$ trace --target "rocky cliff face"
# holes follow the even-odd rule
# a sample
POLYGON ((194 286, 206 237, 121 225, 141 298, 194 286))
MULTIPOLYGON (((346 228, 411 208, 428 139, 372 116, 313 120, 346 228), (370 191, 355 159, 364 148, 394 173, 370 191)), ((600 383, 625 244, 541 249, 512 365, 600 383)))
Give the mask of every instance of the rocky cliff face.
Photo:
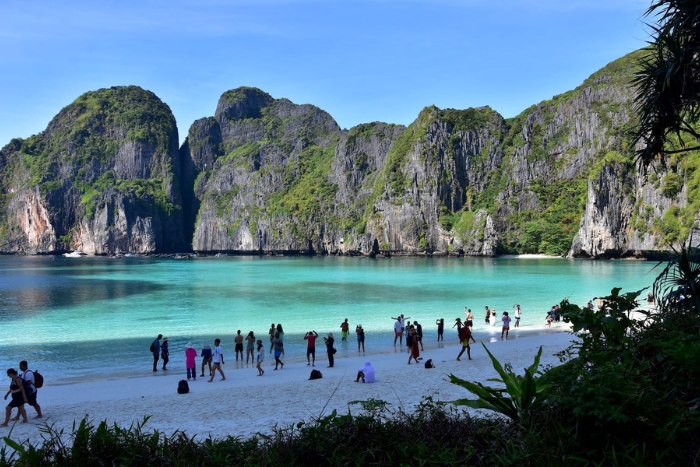
POLYGON ((222 94, 214 116, 194 121, 183 146, 177 149, 177 134, 170 110, 152 94, 132 86, 88 93, 60 112, 43 133, 24 140, 13 140, 0 151, 0 252, 42 253, 78 248, 94 253, 171 251, 190 247, 203 252, 423 255, 492 255, 504 253, 533 253, 601 257, 654 256, 696 233, 700 198, 700 152, 669 160, 669 172, 643 171, 636 165, 629 133, 636 123, 630 77, 641 52, 635 52, 602 68, 574 90, 538 104, 507 120, 488 107, 462 110, 426 107, 409 127, 374 122, 342 131, 330 115, 313 105, 298 105, 254 88, 238 88, 222 94))
POLYGON ((180 177, 180 164, 177 129, 170 109, 153 94, 136 87, 118 87, 87 93, 65 108, 51 121, 44 132, 24 140, 14 140, 0 151, 0 251, 14 253, 49 253, 78 249, 95 254, 134 252, 172 251, 184 247, 180 187, 177 182, 180 177))

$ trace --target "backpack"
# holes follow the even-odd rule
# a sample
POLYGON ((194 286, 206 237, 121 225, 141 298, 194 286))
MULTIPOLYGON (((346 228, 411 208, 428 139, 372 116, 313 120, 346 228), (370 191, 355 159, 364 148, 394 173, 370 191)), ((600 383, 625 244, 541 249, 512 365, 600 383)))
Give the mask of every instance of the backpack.
POLYGON ((187 381, 185 380, 180 380, 178 384, 178 386, 177 390, 178 394, 185 394, 189 392, 189 386, 187 381))
POLYGON ((151 342, 150 348, 150 352, 153 352, 151 353, 155 352, 155 349, 154 342, 151 342))
POLYGON ((36 388, 42 388, 44 384, 44 378, 38 371, 34 370, 33 372, 34 376, 34 384, 36 388))
POLYGON ((426 369, 435 368, 435 364, 434 366, 432 359, 428 359, 424 364, 426 369))
POLYGON ((22 380, 24 388, 24 391, 26 395, 32 394, 34 391, 30 382, 26 380, 21 376, 20 377, 22 380))
POLYGON ((310 376, 309 380, 314 380, 323 378, 322 377, 322 373, 318 370, 312 370, 310 376))

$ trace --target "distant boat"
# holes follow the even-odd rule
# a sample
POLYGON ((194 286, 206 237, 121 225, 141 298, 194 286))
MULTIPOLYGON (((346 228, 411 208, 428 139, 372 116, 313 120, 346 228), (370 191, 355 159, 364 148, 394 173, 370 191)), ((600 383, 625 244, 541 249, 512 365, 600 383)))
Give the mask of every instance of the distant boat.
POLYGON ((131 258, 140 257, 140 255, 135 253, 127 253, 122 256, 126 258, 131 258))
POLYGON ((189 255, 185 254, 176 254, 172 257, 177 260, 189 259, 189 255))
POLYGON ((64 253, 63 256, 69 258, 78 258, 87 256, 87 254, 81 251, 79 251, 78 250, 68 253, 64 253))
POLYGON ((215 255, 216 258, 222 258, 227 257, 227 254, 226 253, 222 253, 220 252, 215 255))

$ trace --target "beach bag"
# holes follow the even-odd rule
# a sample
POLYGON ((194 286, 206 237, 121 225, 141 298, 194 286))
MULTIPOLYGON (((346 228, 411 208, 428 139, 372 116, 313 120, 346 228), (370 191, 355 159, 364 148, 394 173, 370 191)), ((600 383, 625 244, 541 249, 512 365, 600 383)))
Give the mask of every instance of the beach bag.
POLYGON ((426 369, 435 368, 435 364, 434 366, 432 359, 428 359, 424 364, 426 369))
POLYGON ((150 348, 150 352, 153 353, 155 350, 154 342, 151 342, 150 348))
POLYGON ((178 386, 177 390, 178 394, 185 394, 189 392, 189 386, 187 381, 185 380, 180 380, 178 384, 178 386))
POLYGON ((34 376, 35 387, 38 388, 42 388, 44 384, 44 378, 38 371, 34 370, 33 372, 34 376))
POLYGON ((313 369, 311 372, 309 380, 314 380, 323 378, 322 377, 322 373, 318 370, 313 369))
POLYGON ((335 348, 333 348, 332 351, 333 354, 336 354, 337 353, 337 349, 335 348))
POLYGON ((24 391, 26 395, 32 394, 34 391, 32 387, 30 382, 26 380, 22 377, 20 377, 22 380, 24 388, 24 391))

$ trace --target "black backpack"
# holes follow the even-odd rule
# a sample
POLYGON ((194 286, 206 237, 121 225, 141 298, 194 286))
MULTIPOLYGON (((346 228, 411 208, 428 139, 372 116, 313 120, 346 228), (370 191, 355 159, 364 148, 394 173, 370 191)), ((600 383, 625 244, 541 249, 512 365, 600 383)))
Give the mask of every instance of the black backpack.
POLYGON ((322 373, 318 370, 313 369, 311 372, 309 380, 314 380, 323 378, 322 377, 322 373))
POLYGON ((180 380, 178 384, 178 386, 177 390, 178 394, 187 394, 189 391, 189 386, 187 381, 185 380, 180 380))
POLYGON ((432 359, 428 359, 424 364, 426 369, 435 368, 435 364, 434 366, 432 359))

